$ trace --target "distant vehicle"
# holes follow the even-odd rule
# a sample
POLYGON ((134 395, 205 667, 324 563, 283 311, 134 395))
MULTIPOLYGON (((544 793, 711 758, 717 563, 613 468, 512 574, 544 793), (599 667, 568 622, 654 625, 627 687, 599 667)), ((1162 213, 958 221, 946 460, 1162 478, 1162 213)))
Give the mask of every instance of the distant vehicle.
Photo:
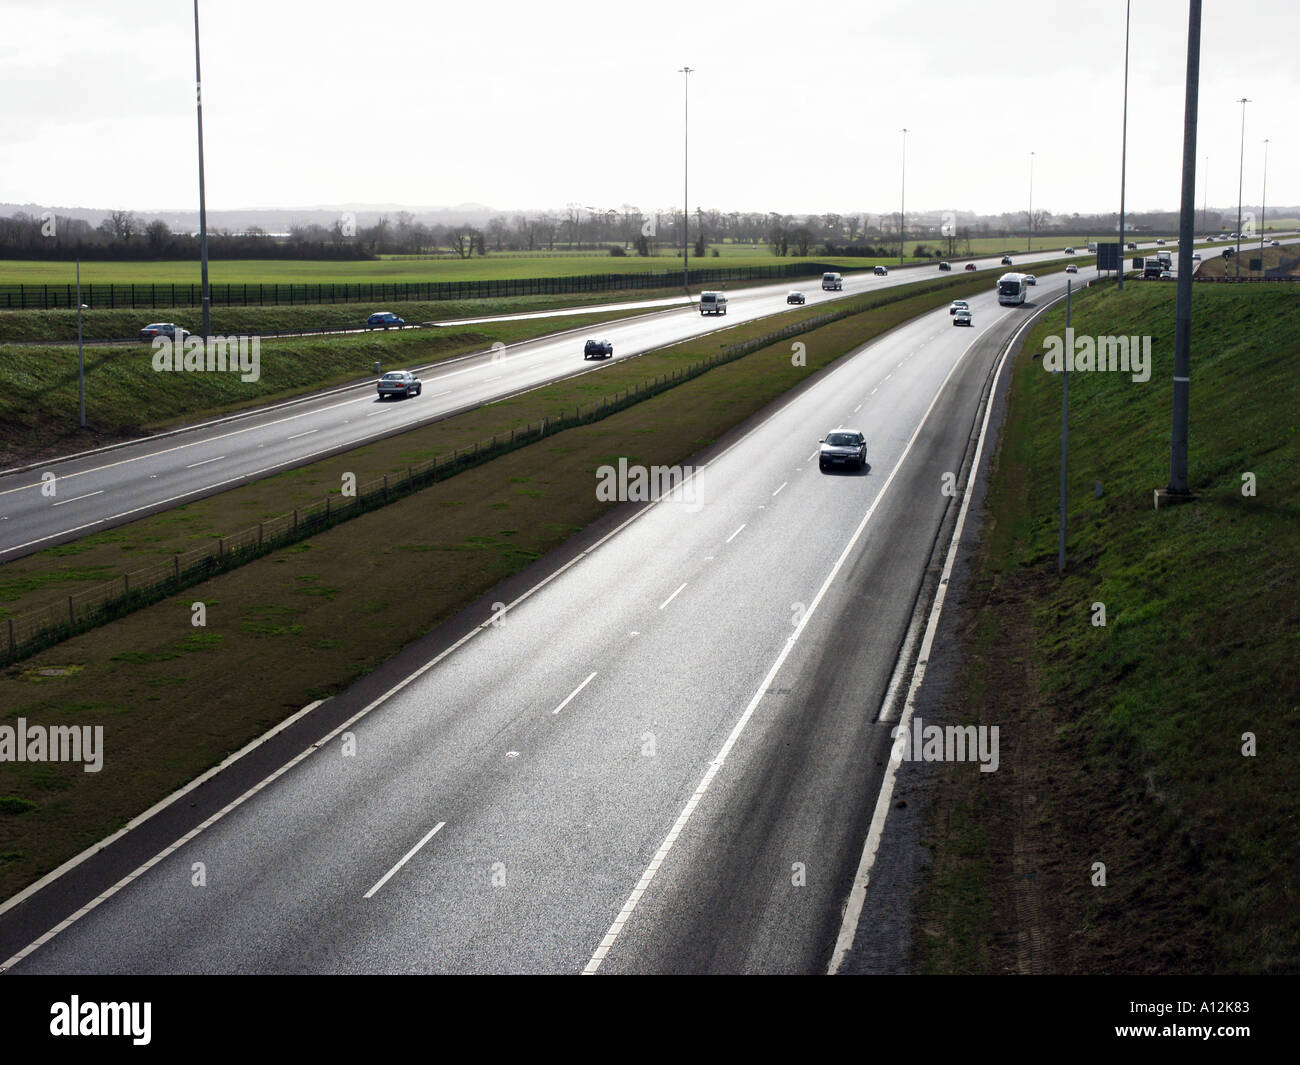
POLYGON ((1013 261, 1009 255, 1004 255, 1001 260, 1001 265, 1012 265, 1013 261))
POLYGON ((378 398, 381 402, 385 397, 400 395, 405 398, 414 395, 419 395, 422 390, 422 385, 419 379, 412 373, 408 371, 393 371, 384 374, 377 383, 378 398))
POLYGON ((1166 244, 1165 239, 1160 238, 1155 241, 1158 246, 1162 246, 1166 244))
POLYGON ((967 308, 956 311, 953 317, 953 326, 972 326, 972 312, 967 308))
POLYGON ((1128 242, 1126 245, 1126 250, 1136 250, 1137 246, 1136 242, 1128 242))
POLYGON ((1090 253, 1095 253, 1097 250, 1097 242, 1087 242, 1087 251, 1090 253))
POLYGON ((888 272, 887 268, 881 264, 874 267, 873 272, 875 276, 887 276, 888 272))
POLYGON ((972 262, 966 262, 964 269, 967 271, 973 271, 977 269, 976 263, 972 262))
POLYGON ((403 319, 392 312, 377 312, 369 316, 366 323, 368 329, 396 327, 401 328, 405 324, 403 319))
POLYGON ((824 471, 838 465, 860 469, 865 466, 866 445, 864 436, 861 432, 841 430, 829 433, 820 443, 819 468, 824 471))
POLYGON ((1158 258, 1149 257, 1144 260, 1142 277, 1145 279, 1159 279, 1161 275, 1164 271, 1164 267, 1158 258))
POLYGON ((997 282, 997 290, 999 305, 1020 305, 1025 302, 1026 292, 1026 286, 1023 275, 1018 273, 1005 273, 997 282))
POLYGON ((1172 253, 1166 250, 1157 252, 1156 258, 1160 261, 1164 269, 1172 269, 1172 253))
POLYGON ((139 339, 150 340, 159 336, 167 336, 174 340, 178 339, 182 340, 187 336, 192 335, 189 331, 173 323, 153 323, 146 326, 139 331, 139 339))
POLYGON ((950 271, 951 267, 950 263, 946 261, 941 261, 938 265, 938 269, 941 271, 950 271))
POLYGON ((1174 276, 1173 272, 1169 270, 1164 270, 1159 274, 1159 279, 1164 280, 1173 280, 1174 276))
POLYGON ((842 276, 837 272, 825 272, 822 278, 822 289, 825 291, 837 291, 842 290, 842 276))
POLYGON ((1270 247, 1280 247, 1281 245, 1279 240, 1275 239, 1270 242, 1270 247))
POLYGON ((701 292, 699 306, 701 315, 711 314, 716 315, 725 315, 727 311, 727 298, 722 292, 701 292))
POLYGON ((960 310, 965 309, 969 309, 969 303, 965 300, 954 300, 950 305, 950 315, 955 315, 960 310))
POLYGON ((1036 286, 1037 282, 1036 276, 1032 274, 1024 274, 1025 284, 1032 286, 1036 286))
POLYGON ((787 304, 794 304, 803 305, 806 301, 805 295, 799 291, 791 291, 787 297, 787 304))
POLYGON ((1192 261, 1201 261, 1202 257, 1201 253, 1195 252, 1192 256, 1192 261))
POLYGON ((613 347, 611 342, 607 340, 600 340, 590 339, 586 341, 584 349, 584 359, 613 357, 613 347))
POLYGON ((1071 274, 1078 274, 1078 269, 1075 264, 1068 264, 1065 272, 1071 274))
POLYGON ((1075 255, 1075 250, 1073 246, 1064 248, 1064 254, 1069 255, 1075 255))

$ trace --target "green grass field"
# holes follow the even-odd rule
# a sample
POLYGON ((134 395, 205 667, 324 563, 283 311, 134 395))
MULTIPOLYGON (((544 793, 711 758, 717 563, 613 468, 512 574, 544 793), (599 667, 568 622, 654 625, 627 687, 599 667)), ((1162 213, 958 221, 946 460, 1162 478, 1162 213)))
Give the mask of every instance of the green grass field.
MULTIPOLYGON (((216 284, 453 281, 575 276, 610 273, 671 272, 681 267, 680 254, 663 254, 648 258, 581 253, 532 256, 504 253, 463 260, 447 258, 387 258, 361 261, 251 260, 220 260, 209 263, 210 282, 216 284)), ((199 264, 194 261, 167 261, 159 262, 82 262, 82 285, 93 283, 140 284, 199 283, 199 264)), ((690 257, 690 267, 776 266, 802 262, 826 263, 841 269, 869 268, 879 263, 897 263, 896 255, 882 258, 773 256, 766 248, 718 244, 720 256, 690 257)), ((0 260, 0 284, 73 284, 75 271, 72 263, 0 260)), ((974 255, 1024 250, 1026 240, 1022 238, 972 238, 971 244, 974 255)), ((1034 239, 1034 250, 1060 248, 1072 243, 1082 250, 1087 238, 1045 236, 1034 239)), ((906 248, 909 263, 914 246, 939 247, 938 240, 909 238, 906 248)))
POLYGON ((915 915, 914 968, 923 972, 1275 973, 1300 971, 1300 843, 1293 824, 1300 803, 1300 686, 1295 667, 1300 653, 1300 440, 1296 428, 1299 289, 1282 284, 1194 287, 1189 475, 1196 502, 1153 510, 1152 490, 1168 483, 1175 289, 1170 285, 1101 286, 1078 293, 1071 318, 1076 335, 1151 335, 1154 370, 1145 384, 1118 373, 1070 374, 1069 561, 1063 578, 1056 571, 1061 378, 1042 369, 1043 338, 1064 331, 1064 309, 1053 309, 1031 333, 1014 368, 1009 414, 992 476, 973 580, 954 625, 964 634, 954 720, 1000 726, 1003 757, 998 772, 985 776, 945 766, 925 835, 931 863, 915 915), (1094 883, 1096 861, 1105 864, 1106 885, 1094 883), (1256 737, 1256 754, 1243 753, 1247 732, 1256 737), (1097 602, 1106 608, 1105 626, 1095 624, 1097 602))

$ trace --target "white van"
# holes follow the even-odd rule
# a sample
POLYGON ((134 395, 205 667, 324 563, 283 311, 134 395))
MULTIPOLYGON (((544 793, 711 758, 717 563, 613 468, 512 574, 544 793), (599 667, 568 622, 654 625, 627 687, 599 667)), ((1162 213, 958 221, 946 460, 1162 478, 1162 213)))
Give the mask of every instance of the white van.
POLYGON ((724 316, 727 312, 727 300, 725 295, 720 292, 709 291, 700 293, 699 306, 701 315, 712 314, 724 316))
POLYGON ((842 290, 842 275, 836 272, 827 272, 823 274, 822 284, 823 291, 842 290))

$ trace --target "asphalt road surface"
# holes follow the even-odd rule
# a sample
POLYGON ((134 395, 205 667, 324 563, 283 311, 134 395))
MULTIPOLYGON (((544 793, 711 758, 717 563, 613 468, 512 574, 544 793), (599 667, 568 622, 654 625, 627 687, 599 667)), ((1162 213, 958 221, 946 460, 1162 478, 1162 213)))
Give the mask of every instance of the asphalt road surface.
MULTIPOLYGON (((91 861, 0 917, 0 945, 12 971, 32 973, 345 972, 824 972, 888 758, 889 725, 877 720, 940 525, 955 500, 942 487, 966 456, 991 367, 1033 307, 999 308, 992 292, 973 298, 974 327, 955 328, 945 308, 918 318, 869 345, 762 413, 707 456, 687 499, 620 508, 605 536, 495 618, 473 617, 469 636, 423 664, 398 688, 266 782, 178 846, 139 852, 125 865, 91 861), (861 472, 819 472, 817 441, 840 425, 866 433, 868 468, 861 472), (89 904, 71 924, 28 951, 56 922, 89 904), (201 862, 207 886, 191 883, 201 862)), ((238 428, 276 459, 289 455, 271 442, 314 426, 341 439, 374 404, 349 395, 238 428)), ((456 388, 466 397, 488 394, 490 365, 477 361, 432 376, 426 399, 456 388)), ((575 351, 570 340, 515 356, 509 384, 555 372, 575 351)), ((667 317, 608 330, 620 352, 699 322, 667 317)), ((1031 302, 1040 306, 1064 290, 1065 274, 1041 277, 1031 302)), ((759 294, 738 298, 730 322, 771 308, 759 294)), ((236 455, 236 438, 211 434, 203 446, 236 455)), ((411 404, 384 408, 377 418, 418 417, 411 404)), ((157 458, 174 468, 203 451, 157 458)))

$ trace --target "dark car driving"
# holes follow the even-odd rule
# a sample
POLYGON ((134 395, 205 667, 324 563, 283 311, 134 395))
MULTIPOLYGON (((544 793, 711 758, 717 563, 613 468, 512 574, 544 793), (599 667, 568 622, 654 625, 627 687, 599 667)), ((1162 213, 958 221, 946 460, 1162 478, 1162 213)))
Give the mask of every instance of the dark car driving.
POLYGON ((584 359, 612 357, 613 351, 613 347, 611 342, 607 340, 601 340, 589 339, 586 343, 584 349, 584 359))
POLYGON ((151 340, 156 337, 161 336, 170 337, 174 340, 182 340, 187 336, 191 335, 187 330, 173 323, 152 323, 142 328, 137 336, 142 340, 151 340))
POLYGON ((820 443, 819 468, 824 471, 836 466, 848 468, 862 469, 865 465, 866 444, 864 435, 858 431, 838 430, 828 434, 820 443))
POLYGON ((366 323, 368 329, 393 327, 400 328, 405 324, 403 319, 392 312, 378 312, 369 316, 366 323))

